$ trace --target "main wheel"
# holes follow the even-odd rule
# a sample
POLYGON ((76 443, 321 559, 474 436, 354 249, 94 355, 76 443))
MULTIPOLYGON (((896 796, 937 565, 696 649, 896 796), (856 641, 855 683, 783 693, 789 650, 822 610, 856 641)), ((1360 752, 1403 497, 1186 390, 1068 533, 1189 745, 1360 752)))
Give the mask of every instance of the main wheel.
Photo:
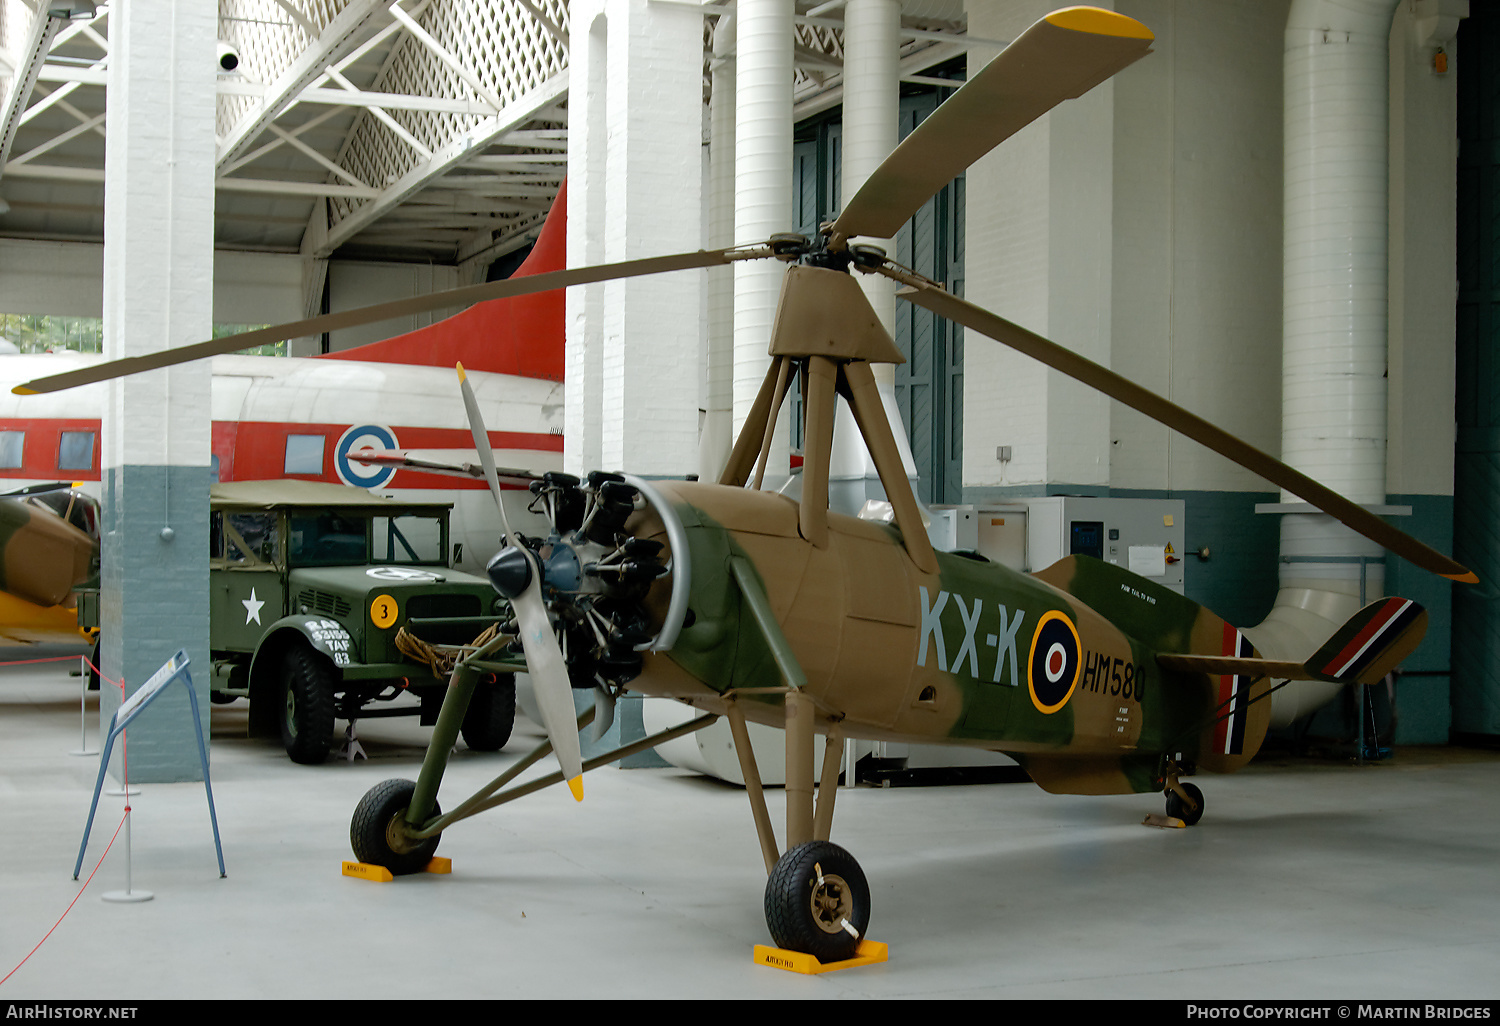
MULTIPOLYGON (((351 846, 358 861, 388 868, 394 876, 420 872, 431 859, 438 845, 441 833, 419 841, 412 841, 401 828, 416 787, 414 782, 401 779, 391 779, 376 785, 360 801, 351 820, 350 833, 351 846)), ((437 815, 442 812, 435 801, 432 814, 437 815)))
POLYGON ((783 855, 775 866, 766 886, 764 901, 766 919, 773 941, 780 948, 812 954, 823 964, 852 958, 868 924, 870 909, 869 888, 861 868, 847 851, 825 840, 802 844, 783 855))
POLYGON ((306 645, 293 645, 283 654, 282 673, 282 693, 283 703, 280 720, 280 733, 285 750, 293 761, 302 764, 318 764, 325 760, 329 751, 334 722, 333 670, 330 664, 306 645))
POLYGON ((1166 796, 1166 815, 1182 820, 1188 826, 1195 825, 1201 819, 1204 809, 1204 801, 1202 791, 1194 784, 1185 782, 1180 785, 1188 793, 1196 807, 1192 808, 1174 791, 1168 790, 1166 796))
POLYGON ((461 726, 461 735, 469 748, 476 751, 498 751, 507 743, 513 728, 516 705, 516 688, 513 674, 502 674, 493 682, 482 681, 476 685, 461 726))

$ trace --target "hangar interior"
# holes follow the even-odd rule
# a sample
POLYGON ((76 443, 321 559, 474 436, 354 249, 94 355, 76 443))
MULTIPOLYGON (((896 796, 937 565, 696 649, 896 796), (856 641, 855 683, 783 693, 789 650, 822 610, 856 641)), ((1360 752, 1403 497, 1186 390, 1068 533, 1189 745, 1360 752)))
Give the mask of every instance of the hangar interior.
MULTIPOLYGON (((568 264, 593 264, 761 241, 778 232, 815 233, 901 139, 986 60, 1057 4, 1036 0, 224 0, 214 6, 155 0, 0 0, 0 315, 99 320, 104 354, 125 357, 206 339, 222 326, 270 325, 509 276, 536 238, 566 178, 568 264)), ((1492 581, 1500 576, 1491 330, 1496 14, 1465 0, 1117 0, 1101 3, 1152 28, 1153 55, 1028 127, 944 188, 884 246, 898 262, 1148 387, 1363 504, 1492 581)), ((921 501, 980 517, 1053 497, 1182 502, 1181 588, 1271 650, 1304 657, 1366 597, 1405 594, 1429 610, 1427 637, 1375 704, 1386 745, 1491 745, 1500 733, 1500 646, 1490 584, 1452 584, 1375 548, 1249 473, 1120 404, 896 298, 894 285, 860 280, 908 362, 877 375, 921 501)), ((563 469, 622 467, 649 478, 717 477, 764 375, 780 267, 741 266, 570 288, 564 320, 563 469)), ((201 362, 100 392, 104 671, 144 680, 168 647, 209 662, 205 572, 212 374, 201 362)), ((1290 750, 1362 734, 1364 713, 1333 692, 1280 705, 1275 726, 1290 750)), ((131 773, 142 781, 199 780, 195 750, 180 743, 188 703, 172 698, 160 729, 143 725, 131 773)), ((289 341, 286 357, 338 351, 439 322, 451 308, 289 341)), ((850 512, 885 495, 867 454, 848 445, 836 453, 835 492, 850 512)), ((768 473, 789 479, 802 445, 793 410, 784 411, 768 473)), ((100 693, 101 724, 122 701, 100 693)))

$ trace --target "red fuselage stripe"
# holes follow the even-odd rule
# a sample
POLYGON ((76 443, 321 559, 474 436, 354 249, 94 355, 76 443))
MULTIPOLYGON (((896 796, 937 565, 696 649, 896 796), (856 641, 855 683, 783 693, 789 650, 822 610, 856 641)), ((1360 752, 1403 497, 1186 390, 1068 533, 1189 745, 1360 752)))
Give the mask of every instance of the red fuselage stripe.
MULTIPOLYGON (((220 481, 292 478, 337 482, 334 447, 350 425, 279 422, 214 421, 212 426, 211 447, 219 462, 220 481), (323 471, 319 474, 284 474, 287 437, 291 435, 319 435, 324 438, 323 471)), ((0 418, 0 431, 25 432, 22 466, 0 469, 0 478, 100 481, 99 419, 0 418), (93 432, 95 436, 91 468, 59 468, 59 448, 63 432, 93 432)), ((465 428, 391 427, 402 450, 473 450, 472 436, 465 428)), ((563 448, 563 436, 536 432, 490 431, 489 438, 495 448, 559 454, 563 448)), ((401 469, 391 487, 453 489, 485 489, 484 482, 401 469)))

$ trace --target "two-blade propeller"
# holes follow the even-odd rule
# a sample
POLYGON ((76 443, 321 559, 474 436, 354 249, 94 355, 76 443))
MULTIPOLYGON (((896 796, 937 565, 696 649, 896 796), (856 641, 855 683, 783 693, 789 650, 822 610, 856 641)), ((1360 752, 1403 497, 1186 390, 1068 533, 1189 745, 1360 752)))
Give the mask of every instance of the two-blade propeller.
MULTIPOLYGON (((915 129, 863 185, 813 248, 829 253, 845 250, 850 237, 889 238, 927 199, 984 153, 1065 99, 1081 94, 1148 53, 1154 37, 1147 28, 1128 16, 1094 8, 1072 7, 1055 12, 1033 25, 915 129)), ((854 262, 860 271, 878 271, 911 285, 907 299, 1027 355, 1146 414, 1295 494, 1356 531, 1427 570, 1460 581, 1476 580, 1472 572, 1290 467, 1172 403, 1046 339, 958 298, 885 260, 870 261, 867 254, 854 262)), ((769 256, 796 256, 781 243, 693 253, 516 278, 232 336, 147 357, 134 357, 39 379, 14 389, 20 393, 52 391, 293 337, 383 320, 419 309, 433 309, 630 276, 701 267, 769 256)))
POLYGON ((500 514, 507 545, 495 560, 509 560, 512 572, 501 575, 491 573, 492 582, 509 601, 517 621, 519 634, 543 725, 574 799, 582 801, 582 761, 567 666, 551 624, 542 590, 542 569, 517 533, 511 529, 505 511, 490 440, 472 387, 460 363, 457 370, 470 428, 485 477, 500 514), (513 572, 516 567, 524 567, 524 573, 513 572))

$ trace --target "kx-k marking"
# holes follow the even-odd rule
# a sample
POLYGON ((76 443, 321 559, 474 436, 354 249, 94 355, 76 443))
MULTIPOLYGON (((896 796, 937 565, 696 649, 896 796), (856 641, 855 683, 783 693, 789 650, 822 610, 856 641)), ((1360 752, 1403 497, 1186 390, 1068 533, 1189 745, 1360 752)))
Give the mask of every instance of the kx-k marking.
MULTIPOLYGON (((967 659, 969 676, 977 679, 979 675, 976 634, 982 611, 983 599, 973 599, 972 609, 963 597, 940 590, 934 603, 925 587, 921 585, 921 634, 917 661, 919 666, 926 666, 930 640, 934 643, 938 669, 947 672, 956 672, 967 659), (940 616, 950 597, 954 599, 964 627, 964 637, 951 662, 947 658, 947 650, 940 616)), ((998 633, 985 634, 985 643, 997 652, 991 682, 1000 684, 1003 670, 1009 669, 1009 685, 1018 686, 1021 682, 1018 669, 1017 633, 1025 617, 1025 610, 1016 610, 1013 617, 1004 605, 997 603, 998 633)))

